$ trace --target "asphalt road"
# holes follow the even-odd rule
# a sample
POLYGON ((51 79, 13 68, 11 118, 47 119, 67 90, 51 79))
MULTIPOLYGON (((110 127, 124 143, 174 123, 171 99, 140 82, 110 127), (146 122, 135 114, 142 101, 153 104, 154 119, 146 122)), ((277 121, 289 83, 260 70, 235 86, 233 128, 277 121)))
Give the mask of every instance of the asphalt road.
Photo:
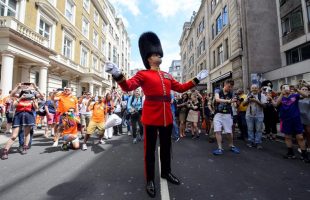
MULTIPOLYGON (((103 145, 98 144, 94 137, 89 143, 88 151, 73 151, 63 152, 60 147, 56 148, 51 147, 53 141, 43 138, 35 138, 33 146, 27 155, 20 155, 17 151, 16 147, 12 149, 8 160, 0 161, 0 200, 22 200, 83 199, 96 199, 121 200, 126 199, 141 200, 150 199, 144 190, 143 151, 143 143, 133 144, 131 136, 124 135, 115 137, 103 145)), ((173 171, 182 181, 181 186, 168 185, 169 199, 186 200, 203 200, 208 199, 229 200, 259 200, 268 199, 272 200, 301 199, 308 200, 310 196, 310 165, 298 160, 284 160, 281 155, 286 151, 284 143, 266 141, 263 150, 251 149, 247 148, 243 142, 237 140, 236 145, 241 148, 241 154, 237 155, 227 151, 221 156, 213 156, 211 152, 215 148, 215 144, 209 144, 204 135, 200 139, 194 140, 187 138, 182 139, 178 142, 173 144, 173 154, 172 167, 173 171)), ((155 199, 161 199, 160 182, 157 166, 156 173, 156 179, 157 195, 155 199)))

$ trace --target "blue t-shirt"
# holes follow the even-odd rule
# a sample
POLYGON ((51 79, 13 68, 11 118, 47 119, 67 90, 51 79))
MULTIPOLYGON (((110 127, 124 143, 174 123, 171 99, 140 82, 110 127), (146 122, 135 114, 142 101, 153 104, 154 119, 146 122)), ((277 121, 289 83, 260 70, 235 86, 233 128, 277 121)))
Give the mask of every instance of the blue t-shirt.
POLYGON ((55 114, 56 112, 56 110, 54 106, 54 102, 51 100, 47 100, 45 104, 48 108, 49 112, 50 113, 55 114))
POLYGON ((300 100, 300 95, 298 94, 292 94, 287 97, 282 97, 282 99, 280 107, 280 119, 283 120, 288 120, 293 118, 300 117, 300 111, 298 106, 299 98, 300 100))

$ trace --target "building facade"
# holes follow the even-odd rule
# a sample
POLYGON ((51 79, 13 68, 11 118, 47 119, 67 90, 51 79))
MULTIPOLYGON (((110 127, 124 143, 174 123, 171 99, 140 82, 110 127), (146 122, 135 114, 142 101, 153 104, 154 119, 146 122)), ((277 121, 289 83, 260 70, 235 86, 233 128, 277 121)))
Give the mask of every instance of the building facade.
MULTIPOLYGON (((5 0, 0 1, 2 10, 0 18, 0 49, 1 55, 0 59, 1 65, 1 87, 5 95, 19 82, 32 82, 37 84, 42 91, 46 93, 55 89, 67 86, 73 88, 73 93, 77 95, 81 95, 82 91, 89 91, 95 94, 102 94, 111 88, 112 78, 104 72, 104 64, 109 58, 109 49, 108 44, 113 43, 117 50, 111 55, 116 57, 118 63, 119 59, 115 52, 122 52, 121 42, 117 43, 117 38, 111 38, 109 35, 109 27, 114 25, 116 33, 123 32, 122 38, 124 45, 128 52, 124 54, 124 58, 129 64, 130 41, 120 19, 109 17, 114 12, 110 9, 113 8, 108 1, 102 0, 5 0)), ((122 67, 123 70, 128 70, 128 67, 122 67)))
POLYGON ((182 78, 181 60, 173 60, 170 67, 169 68, 169 74, 171 74, 174 79, 179 82, 181 82, 182 78))
POLYGON ((276 88, 279 88, 281 84, 287 83, 289 84, 296 85, 299 80, 303 79, 310 82, 310 0, 275 0, 277 7, 277 15, 279 31, 280 44, 281 62, 281 66, 275 70, 269 71, 263 74, 263 78, 267 79, 272 80, 273 84, 276 88))
POLYGON ((184 71, 183 82, 191 78, 202 69, 208 69, 210 75, 205 81, 208 85, 208 90, 212 91, 216 88, 222 87, 225 79, 233 79, 235 82, 235 87, 247 89, 251 83, 255 82, 257 78, 264 72, 278 68, 280 65, 279 46, 276 13, 275 14, 276 5, 274 1, 264 0, 257 1, 253 0, 202 0, 201 5, 197 13, 193 15, 190 22, 184 22, 183 31, 179 44, 181 48, 182 66, 184 71))

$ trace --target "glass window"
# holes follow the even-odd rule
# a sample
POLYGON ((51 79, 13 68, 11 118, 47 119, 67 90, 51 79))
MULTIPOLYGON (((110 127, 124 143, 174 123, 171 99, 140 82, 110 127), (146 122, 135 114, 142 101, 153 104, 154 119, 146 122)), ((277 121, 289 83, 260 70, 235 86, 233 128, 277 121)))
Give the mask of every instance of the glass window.
POLYGON ((216 20, 216 36, 220 31, 221 33, 222 27, 222 15, 220 14, 216 20))
POLYGON ((83 16, 82 25, 82 33, 84 36, 88 38, 89 36, 89 21, 84 17, 83 16))
POLYGON ((72 22, 73 22, 74 6, 74 4, 69 0, 66 1, 65 15, 68 20, 72 22))
POLYGON ((94 15, 94 21, 98 26, 99 22, 99 12, 98 14, 97 10, 95 10, 94 15))
POLYGON ((301 57, 302 61, 308 59, 310 59, 310 44, 307 44, 307 45, 301 48, 301 57))
POLYGON ((87 49, 82 47, 81 54, 81 58, 80 62, 81 66, 86 67, 87 67, 88 55, 88 51, 86 50, 87 49))
POLYGON ((223 47, 221 44, 218 48, 218 65, 220 65, 224 62, 224 58, 223 47))
POLYGON ((98 46, 98 34, 95 30, 93 36, 93 43, 97 48, 98 46))
POLYGON ((225 59, 226 61, 229 57, 229 46, 228 39, 226 39, 225 42, 225 59))
POLYGON ((104 55, 105 55, 105 41, 102 37, 101 44, 101 50, 104 55))
POLYGON ((84 8, 88 11, 89 11, 90 5, 90 0, 83 0, 83 8, 84 8))
POLYGON ((308 21, 310 24, 310 1, 307 1, 307 9, 308 21))
POLYGON ((282 20, 282 35, 284 36, 288 33, 290 32, 290 25, 289 18, 285 18, 287 19, 282 20))
POLYGON ((16 12, 17 0, 1 0, 0 3, 0 16, 16 16, 16 12))
POLYGON ((212 39, 214 39, 215 33, 214 23, 213 25, 212 23, 212 31, 211 29, 212 33, 211 32, 212 35, 212 39))
POLYGON ((295 49, 291 51, 291 64, 299 62, 299 53, 298 49, 295 49))
POLYGON ((112 54, 111 50, 112 52, 111 47, 111 43, 109 43, 108 46, 109 50, 108 48, 108 60, 111 61, 111 55, 112 54))
POLYGON ((292 14, 291 19, 291 29, 296 29, 294 28, 302 27, 303 25, 302 15, 301 11, 299 11, 297 12, 292 14))
POLYGON ((63 55, 68 58, 71 59, 72 53, 72 40, 66 36, 64 38, 63 53, 63 55))
POLYGON ((223 10, 223 26, 224 26, 228 24, 228 9, 226 5, 223 10))
POLYGON ((94 55, 93 60, 93 69, 98 69, 98 60, 94 55))
POLYGON ((113 62, 116 63, 117 63, 117 48, 115 47, 113 47, 113 62))
POLYGON ((41 18, 40 20, 39 29, 39 33, 43 36, 48 39, 50 39, 51 26, 43 20, 41 18))

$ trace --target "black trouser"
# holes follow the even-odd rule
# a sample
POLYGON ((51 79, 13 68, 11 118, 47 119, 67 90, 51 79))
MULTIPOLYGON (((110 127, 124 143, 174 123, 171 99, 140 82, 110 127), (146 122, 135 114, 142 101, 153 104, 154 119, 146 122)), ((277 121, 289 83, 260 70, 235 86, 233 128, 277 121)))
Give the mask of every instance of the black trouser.
POLYGON ((265 126, 265 131, 267 135, 271 133, 276 134, 277 134, 277 126, 276 128, 277 124, 276 120, 275 118, 277 117, 269 116, 265 116, 264 122, 265 126))
POLYGON ((142 138, 143 134, 143 126, 141 122, 141 114, 139 113, 134 113, 136 114, 132 114, 131 116, 132 132, 133 138, 136 138, 137 134, 137 124, 139 127, 139 133, 142 138))
POLYGON ((248 137, 247 125, 246 118, 246 112, 244 111, 240 112, 238 112, 238 126, 240 130, 241 134, 241 137, 245 139, 248 137))
MULTIPOLYGON (((113 131, 114 133, 112 134, 117 135, 118 133, 121 134, 122 134, 122 124, 121 124, 117 126, 115 126, 113 127, 113 131)), ((113 113, 115 114, 121 118, 122 118, 122 116, 121 112, 117 113, 113 113)))
POLYGON ((171 124, 166 127, 162 126, 153 126, 145 125, 144 128, 144 132, 145 136, 144 141, 144 153, 145 171, 146 181, 154 180, 155 172, 155 161, 156 143, 157 137, 159 132, 160 146, 160 152, 161 170, 161 174, 167 174, 171 172, 171 136, 173 125, 171 124))

